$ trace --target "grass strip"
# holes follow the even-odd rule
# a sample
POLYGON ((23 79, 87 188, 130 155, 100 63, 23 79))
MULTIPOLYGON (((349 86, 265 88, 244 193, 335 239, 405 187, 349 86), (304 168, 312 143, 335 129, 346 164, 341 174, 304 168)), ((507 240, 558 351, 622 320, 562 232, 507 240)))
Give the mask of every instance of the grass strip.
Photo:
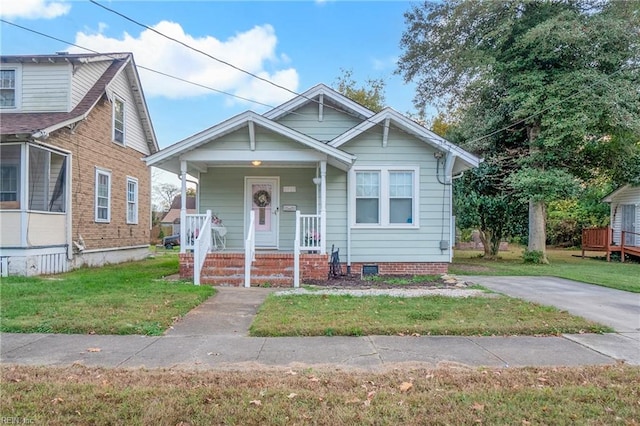
POLYGON ((161 278, 178 272, 178 261, 176 256, 160 256, 142 261, 107 266, 99 268, 83 268, 69 273, 46 277, 6 277, 0 283, 0 330, 4 332, 35 333, 102 334, 129 334, 160 335, 177 319, 212 295, 214 291, 210 286, 195 286, 184 282, 166 281, 161 278))
POLYGON ((440 296, 401 298, 388 296, 313 295, 303 295, 269 296, 259 310, 249 330, 252 336, 315 336, 408 335, 554 335, 562 333, 578 333, 585 332, 596 333, 612 331, 607 327, 599 325, 555 308, 506 297, 479 297, 459 298, 440 296))
POLYGON ((253 425, 327 424, 336 425, 371 424, 381 425, 420 424, 637 424, 640 419, 639 391, 640 368, 621 365, 562 368, 484 369, 441 368, 437 369, 396 368, 380 373, 303 369, 297 370, 205 371, 100 369, 75 366, 62 368, 10 366, 0 367, 3 379, 0 385, 3 397, 2 416, 35 424, 61 425, 74 424, 208 424, 253 425))

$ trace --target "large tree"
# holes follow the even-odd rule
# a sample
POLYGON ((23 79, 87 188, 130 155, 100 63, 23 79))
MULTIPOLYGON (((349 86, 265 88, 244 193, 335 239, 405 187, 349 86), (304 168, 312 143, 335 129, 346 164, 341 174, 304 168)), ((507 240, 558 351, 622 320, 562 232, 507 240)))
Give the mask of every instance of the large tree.
POLYGON ((364 85, 358 86, 358 84, 353 78, 353 70, 349 69, 341 69, 341 74, 334 83, 334 87, 336 90, 350 99, 364 106, 374 112, 378 112, 385 108, 385 90, 386 82, 381 78, 377 79, 369 78, 365 81, 364 85))
MULTIPOLYGON (((589 155, 602 150, 614 136, 625 151, 637 152, 640 132, 640 71, 640 2, 574 1, 504 1, 456 0, 415 6, 405 14, 407 28, 401 39, 402 53, 397 70, 406 80, 417 82, 416 107, 423 109, 431 104, 459 111, 466 136, 465 147, 483 155, 512 155, 517 161, 504 180, 518 196, 529 203, 529 250, 542 252, 546 262, 545 241, 546 202, 569 195, 579 183, 579 178, 604 162, 589 155)), ((640 165, 632 163, 626 178, 640 174, 640 165)))

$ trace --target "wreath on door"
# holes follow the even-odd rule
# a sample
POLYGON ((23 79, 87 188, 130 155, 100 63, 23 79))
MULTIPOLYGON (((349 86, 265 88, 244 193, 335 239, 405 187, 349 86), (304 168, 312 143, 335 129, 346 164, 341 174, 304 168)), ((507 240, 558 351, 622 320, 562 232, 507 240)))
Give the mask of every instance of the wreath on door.
POLYGON ((267 206, 271 203, 271 198, 269 192, 265 190, 258 190, 253 196, 253 200, 254 204, 261 208, 263 208, 267 206))

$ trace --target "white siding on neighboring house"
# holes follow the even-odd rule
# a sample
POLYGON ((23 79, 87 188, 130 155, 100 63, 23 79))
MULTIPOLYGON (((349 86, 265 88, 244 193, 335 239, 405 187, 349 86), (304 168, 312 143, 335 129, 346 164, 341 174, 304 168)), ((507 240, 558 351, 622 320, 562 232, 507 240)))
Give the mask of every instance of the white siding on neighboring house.
POLYGON ((57 64, 33 64, 25 63, 22 67, 22 81, 21 112, 69 112, 71 77, 71 65, 66 63, 57 64))
POLYGON ((281 124, 294 129, 310 136, 318 140, 325 142, 329 141, 348 130, 359 124, 362 121, 337 110, 327 105, 323 106, 323 119, 319 122, 319 107, 317 103, 309 103, 294 112, 283 117, 277 121, 281 124))
MULTIPOLYGON (((434 150, 425 143, 393 127, 389 131, 387 148, 382 148, 382 129, 375 127, 340 148, 357 156, 355 168, 370 166, 372 169, 387 166, 397 170, 419 166, 419 228, 410 228, 404 229, 396 227, 374 226, 352 226, 352 262, 417 262, 434 261, 449 262, 449 250, 440 250, 440 241, 450 239, 451 185, 441 185, 436 178, 436 161, 433 155, 434 150)), ((333 201, 328 195, 328 202, 333 201)), ((337 208, 332 206, 327 209, 337 208)))
POLYGON ((119 98, 125 102, 125 146, 136 150, 144 154, 150 154, 146 141, 141 121, 130 86, 128 79, 125 72, 121 71, 115 78, 113 82, 109 85, 109 89, 119 98))
POLYGON ((73 73, 72 82, 71 101, 70 110, 73 110, 84 97, 106 70, 112 62, 108 61, 100 61, 98 62, 93 62, 76 65, 76 69, 73 73))
MULTIPOLYGON (((624 205, 635 206, 635 228, 634 232, 640 233, 640 186, 634 187, 628 186, 618 193, 611 197, 611 226, 613 229, 613 240, 614 244, 621 244, 621 233, 624 205)), ((640 236, 636 235, 635 238, 635 245, 640 245, 640 236)))

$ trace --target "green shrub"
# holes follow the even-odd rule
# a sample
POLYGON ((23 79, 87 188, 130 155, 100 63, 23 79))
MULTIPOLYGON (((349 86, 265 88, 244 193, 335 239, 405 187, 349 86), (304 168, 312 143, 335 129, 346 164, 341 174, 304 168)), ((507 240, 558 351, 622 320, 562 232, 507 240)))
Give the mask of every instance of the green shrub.
POLYGON ((543 263, 544 255, 542 251, 533 250, 535 251, 533 251, 525 250, 522 255, 524 263, 538 264, 542 264, 543 263))

